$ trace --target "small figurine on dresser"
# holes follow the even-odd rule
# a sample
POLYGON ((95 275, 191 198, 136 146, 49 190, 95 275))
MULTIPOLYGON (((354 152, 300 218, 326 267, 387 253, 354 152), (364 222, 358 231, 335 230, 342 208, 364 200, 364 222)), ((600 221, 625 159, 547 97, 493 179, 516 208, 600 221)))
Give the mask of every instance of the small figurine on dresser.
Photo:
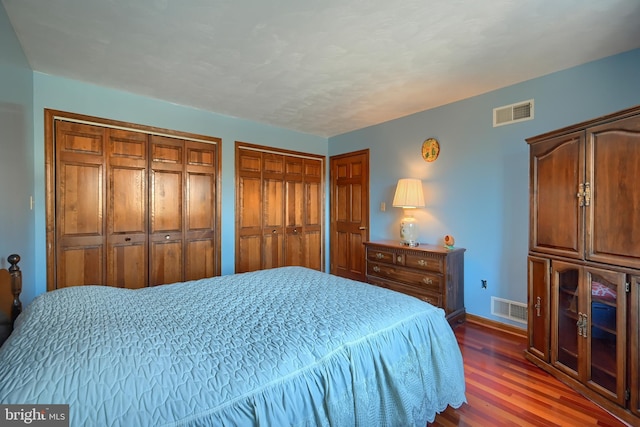
POLYGON ((451 235, 445 235, 443 239, 444 243, 444 247, 448 249, 452 249, 454 248, 455 240, 453 236, 451 235))

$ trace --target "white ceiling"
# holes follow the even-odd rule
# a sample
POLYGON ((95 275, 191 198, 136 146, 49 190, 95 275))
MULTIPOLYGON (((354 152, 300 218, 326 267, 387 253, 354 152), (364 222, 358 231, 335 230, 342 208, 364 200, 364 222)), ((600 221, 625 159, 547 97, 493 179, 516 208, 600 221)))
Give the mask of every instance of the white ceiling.
POLYGON ((632 49, 640 47, 640 0, 179 0, 1 0, 33 70, 105 86, 232 116, 326 137, 373 125, 632 49))

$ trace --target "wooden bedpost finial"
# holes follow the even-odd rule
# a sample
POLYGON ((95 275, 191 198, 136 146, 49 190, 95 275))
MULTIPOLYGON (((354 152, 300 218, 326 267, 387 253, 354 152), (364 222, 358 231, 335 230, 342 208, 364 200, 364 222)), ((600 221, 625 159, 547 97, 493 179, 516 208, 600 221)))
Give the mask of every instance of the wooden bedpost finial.
POLYGON ((16 254, 12 254, 6 259, 10 264, 9 271, 11 278, 11 288, 13 296, 13 300, 11 312, 11 319, 13 323, 18 316, 22 310, 22 304, 19 297, 22 290, 22 274, 18 264, 20 260, 20 256, 16 254))

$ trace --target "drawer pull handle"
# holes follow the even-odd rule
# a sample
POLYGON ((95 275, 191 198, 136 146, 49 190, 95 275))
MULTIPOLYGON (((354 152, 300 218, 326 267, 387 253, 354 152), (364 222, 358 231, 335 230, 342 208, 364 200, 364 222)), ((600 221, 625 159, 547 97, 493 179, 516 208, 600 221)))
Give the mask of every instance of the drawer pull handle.
POLYGON ((377 254, 376 252, 376 257, 377 259, 381 259, 385 256, 381 253, 379 252, 377 254))
POLYGON ((380 267, 376 265, 376 266, 373 267, 373 271, 377 273, 379 273, 381 269, 380 268, 380 267))
POLYGON ((433 280, 431 278, 425 277, 424 277, 422 281, 426 284, 429 285, 433 284, 433 280))
POLYGON ((425 259, 420 259, 418 262, 419 265, 421 266, 425 266, 427 265, 427 261, 423 260, 425 259))
POLYGON ((434 304, 433 300, 431 298, 427 297, 423 297, 423 299, 422 297, 423 301, 428 302, 426 303, 434 304))
POLYGON ((400 256, 397 256, 397 261, 398 263, 402 263, 403 262, 403 258, 402 255, 398 255, 400 256))

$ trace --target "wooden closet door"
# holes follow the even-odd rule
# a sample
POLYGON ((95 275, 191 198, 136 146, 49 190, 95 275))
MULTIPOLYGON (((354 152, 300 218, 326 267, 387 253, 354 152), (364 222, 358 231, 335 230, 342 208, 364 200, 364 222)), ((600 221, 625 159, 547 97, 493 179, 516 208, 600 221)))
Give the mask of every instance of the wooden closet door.
POLYGON ((304 159, 304 214, 303 218, 304 226, 303 235, 304 257, 305 261, 304 265, 310 268, 322 271, 324 255, 323 250, 323 244, 322 227, 324 215, 323 168, 324 163, 321 160, 304 159))
POLYGON ((236 144, 236 236, 235 269, 236 273, 258 270, 262 268, 262 237, 263 233, 262 222, 263 213, 262 206, 262 153, 256 151, 239 149, 236 144))
POLYGON ((284 203, 286 223, 285 234, 285 256, 284 265, 291 266, 302 266, 306 265, 305 258, 305 226, 304 222, 305 208, 304 160, 305 159, 294 157, 287 157, 286 162, 285 187, 286 189, 284 203))
POLYGON ((281 154, 270 149, 263 149, 236 141, 236 273, 285 266, 301 266, 321 270, 323 266, 323 203, 324 199, 323 186, 323 160, 311 158, 301 154, 295 155, 284 150, 281 154))
POLYGON ((184 237, 185 251, 185 280, 194 280, 213 276, 217 274, 218 268, 215 255, 216 249, 216 214, 217 150, 217 146, 213 144, 185 141, 186 159, 185 171, 186 181, 186 220, 184 237))
POLYGON ((55 288, 89 284, 106 285, 105 262, 106 239, 105 226, 105 166, 104 157, 106 130, 97 126, 61 121, 56 121, 55 126, 55 162, 56 166, 55 185, 55 221, 56 239, 55 288))
POLYGON ((150 286, 184 281, 183 259, 184 243, 184 173, 184 144, 182 140, 161 136, 151 135, 150 198, 149 208, 150 228, 149 238, 150 242, 150 273, 149 282, 150 286))
POLYGON ((108 138, 107 163, 108 176, 107 189, 108 199, 107 216, 107 251, 106 255, 107 271, 107 284, 123 288, 139 288, 146 287, 148 283, 148 252, 147 191, 148 135, 139 132, 111 129, 107 130, 108 138))
POLYGON ((284 181, 285 173, 285 157, 279 154, 263 153, 262 158, 263 165, 262 184, 263 188, 262 195, 262 225, 261 262, 260 269, 267 269, 287 265, 284 259, 285 247, 285 228, 284 205, 285 185, 284 181))

